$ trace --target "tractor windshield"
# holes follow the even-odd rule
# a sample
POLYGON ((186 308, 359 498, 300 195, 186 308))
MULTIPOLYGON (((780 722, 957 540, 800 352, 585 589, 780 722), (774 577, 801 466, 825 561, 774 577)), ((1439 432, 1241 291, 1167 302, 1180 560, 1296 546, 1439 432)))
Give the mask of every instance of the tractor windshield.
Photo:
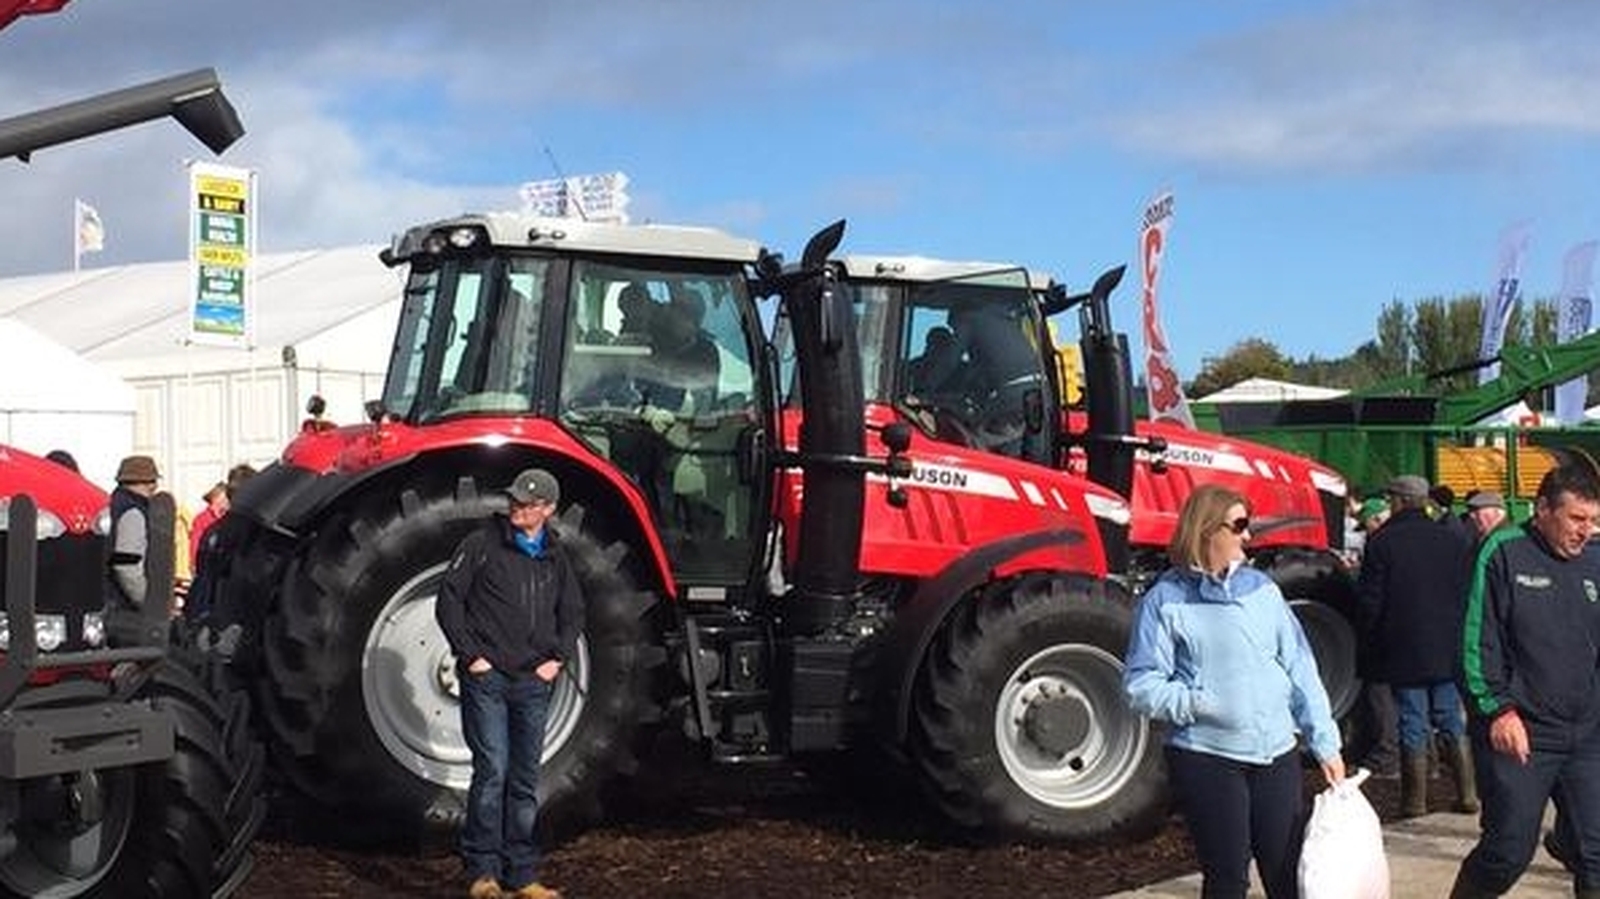
POLYGON ((386 411, 408 421, 423 422, 445 415, 470 413, 519 414, 533 409, 539 327, 550 259, 527 257, 478 257, 447 260, 437 267, 414 269, 408 282, 394 352, 382 397, 386 411))
MULTIPOLYGON (((1056 415, 1046 365, 1052 364, 1043 342, 1044 329, 1024 269, 1003 269, 955 279, 922 281, 848 281, 860 331, 866 400, 895 405, 929 435, 1040 463, 1051 462, 1051 418, 1056 415)), ((793 351, 786 321, 779 319, 776 337, 790 405, 799 403, 793 375, 793 351)))

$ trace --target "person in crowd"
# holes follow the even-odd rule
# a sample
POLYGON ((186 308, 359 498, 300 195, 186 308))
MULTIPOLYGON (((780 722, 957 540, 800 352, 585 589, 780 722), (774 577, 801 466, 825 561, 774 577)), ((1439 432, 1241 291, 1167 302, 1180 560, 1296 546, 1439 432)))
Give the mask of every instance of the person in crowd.
POLYGON ((46 454, 44 458, 54 463, 70 470, 76 473, 80 472, 80 467, 74 456, 66 450, 62 449, 53 449, 46 454))
POLYGON ((1358 607, 1363 640, 1371 654, 1371 677, 1389 686, 1397 706, 1401 785, 1401 814, 1407 817, 1426 815, 1430 744, 1436 729, 1442 742, 1443 758, 1454 773, 1457 787, 1455 811, 1477 813, 1479 804, 1459 694, 1454 679, 1469 553, 1473 544, 1467 536, 1428 517, 1429 489, 1425 478, 1408 475, 1395 478, 1386 488, 1393 514, 1367 544, 1358 577, 1358 607))
POLYGON ((111 549, 107 582, 107 631, 112 642, 123 644, 139 642, 141 611, 147 598, 149 586, 144 560, 149 550, 149 502, 157 492, 160 475, 154 459, 147 455, 131 455, 121 460, 115 476, 116 485, 110 496, 111 528, 109 538, 111 549))
MULTIPOLYGON (((1399 775, 1398 713, 1393 694, 1388 684, 1381 681, 1375 668, 1375 650, 1370 641, 1359 641, 1357 657, 1358 673, 1364 683, 1360 699, 1369 729, 1368 736, 1369 744, 1358 763, 1380 778, 1393 778, 1399 775)), ((1356 516, 1361 535, 1363 559, 1366 545, 1388 520, 1391 513, 1388 501, 1383 495, 1369 497, 1360 503, 1356 516)))
POLYGON ((575 572, 560 543, 546 525, 559 504, 560 484, 550 472, 535 467, 519 473, 506 489, 510 509, 467 536, 458 547, 440 584, 435 615, 455 657, 460 685, 463 734, 472 756, 472 772, 460 845, 463 863, 471 882, 469 898, 559 899, 559 893, 537 881, 539 854, 534 835, 538 806, 536 794, 546 717, 557 677, 574 654, 584 619, 584 607, 575 572))
POLYGON ((1450 899, 1486 899, 1507 893, 1523 875, 1537 847, 1544 812, 1559 783, 1575 873, 1575 894, 1582 899, 1600 899, 1600 639, 1600 550, 1589 539, 1600 520, 1600 479, 1584 464, 1566 464, 1548 471, 1538 487, 1532 519, 1521 526, 1493 530, 1478 552, 1471 571, 1461 642, 1460 672, 1483 799, 1480 837, 1459 868, 1450 899))
POLYGON ((208 529, 224 516, 230 507, 230 494, 227 482, 217 482, 202 495, 204 507, 194 518, 190 525, 189 544, 189 553, 193 569, 198 571, 198 561, 201 543, 208 529))
POLYGON ((1455 510, 1456 496, 1454 489, 1449 484, 1439 483, 1429 487, 1428 512, 1437 522, 1469 543, 1474 539, 1474 535, 1462 518, 1457 515, 1455 510))
POLYGON ((1470 528, 1475 541, 1480 542, 1493 531, 1509 522, 1509 518, 1504 499, 1500 492, 1479 490, 1468 494, 1465 501, 1466 510, 1463 514, 1463 520, 1470 528))
POLYGON ((1302 738, 1330 784, 1344 778, 1340 735, 1305 635, 1274 581, 1244 561, 1250 521, 1243 496, 1218 485, 1202 485, 1185 501, 1169 550, 1171 565, 1141 598, 1127 654, 1123 685, 1133 709, 1169 725, 1166 753, 1173 790, 1198 854, 1206 899, 1243 899, 1247 894, 1252 856, 1269 899, 1295 898, 1304 801, 1300 744, 1302 738))

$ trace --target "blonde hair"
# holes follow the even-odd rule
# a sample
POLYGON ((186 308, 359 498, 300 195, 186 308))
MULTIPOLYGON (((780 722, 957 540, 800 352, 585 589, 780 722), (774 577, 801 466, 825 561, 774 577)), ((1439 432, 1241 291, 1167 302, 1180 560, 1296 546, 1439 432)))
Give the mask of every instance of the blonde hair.
POLYGON ((1168 555, 1172 564, 1181 568, 1204 567, 1206 562, 1207 541, 1216 528, 1227 523, 1227 512, 1233 505, 1244 505, 1248 514, 1249 504, 1240 493, 1224 487, 1208 484, 1196 488, 1187 499, 1180 513, 1178 523, 1168 547, 1168 555))

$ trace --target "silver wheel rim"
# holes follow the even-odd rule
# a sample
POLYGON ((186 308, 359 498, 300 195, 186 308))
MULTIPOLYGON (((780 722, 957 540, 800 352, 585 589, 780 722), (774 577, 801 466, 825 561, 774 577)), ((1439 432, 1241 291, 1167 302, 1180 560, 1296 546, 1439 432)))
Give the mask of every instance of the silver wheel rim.
POLYGON ((1136 775, 1149 742, 1149 723, 1128 708, 1121 688, 1123 665, 1114 655, 1092 645, 1057 644, 1031 656, 1011 673, 1001 690, 996 706, 994 727, 999 756, 1012 781, 1030 797, 1053 808, 1074 810, 1095 807, 1117 796, 1136 775), (1038 717, 1053 708, 1056 720, 1069 719, 1072 725, 1041 740, 1038 717))
MULTIPOLYGON (((437 589, 447 563, 441 563, 416 574, 393 594, 374 620, 362 652, 362 695, 369 723, 390 756, 405 769, 430 782, 462 791, 469 787, 472 761, 461 730, 459 691, 454 657, 437 625, 434 612, 437 589)), ((572 736, 581 717, 592 670, 586 641, 580 636, 577 657, 557 681, 548 712, 542 758, 548 762, 572 736), (583 692, 572 687, 575 679, 583 692)))
POLYGON ((97 824, 69 836, 26 825, 18 831, 19 842, 15 850, 0 862, 0 882, 17 894, 52 899, 80 896, 97 886, 107 875, 124 849, 135 813, 135 770, 105 770, 97 772, 103 780, 105 814, 97 824))
POLYGON ((1320 677, 1327 691, 1334 719, 1342 718, 1354 705, 1361 690, 1355 667, 1357 648, 1354 630, 1344 616, 1328 604, 1311 600, 1290 598, 1289 603, 1299 621, 1313 652, 1320 677))

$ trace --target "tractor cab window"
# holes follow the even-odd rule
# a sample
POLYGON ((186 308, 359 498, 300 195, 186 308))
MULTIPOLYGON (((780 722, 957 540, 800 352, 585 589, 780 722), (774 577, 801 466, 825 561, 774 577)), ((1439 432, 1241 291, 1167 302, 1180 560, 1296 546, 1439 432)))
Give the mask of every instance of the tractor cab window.
POLYGON ((423 421, 459 414, 522 414, 532 409, 540 314, 548 261, 528 258, 497 260, 483 258, 444 261, 439 267, 414 270, 407 286, 394 353, 384 392, 384 408, 406 420, 423 421))
MULTIPOLYGON (((888 285, 845 281, 839 286, 851 296, 858 342, 862 358, 862 375, 865 401, 887 402, 891 399, 892 381, 887 376, 894 366, 884 364, 886 342, 884 338, 889 329, 893 292, 888 285)), ((783 387, 784 406, 798 408, 801 398, 797 361, 792 325, 785 311, 779 307, 774 321, 773 340, 779 362, 779 382, 783 387)))
POLYGON ((751 472, 740 465, 740 452, 754 441, 764 421, 755 360, 759 329, 742 270, 735 268, 714 272, 663 270, 579 260, 573 268, 558 395, 561 421, 582 441, 632 479, 655 516, 681 580, 741 584, 749 575, 757 525, 751 472))
POLYGON ((1050 461, 1051 433, 1047 430, 1045 392, 1048 385, 1037 310, 1022 270, 1007 270, 969 278, 917 284, 907 292, 903 317, 895 394, 899 405, 919 427, 936 437, 1019 458, 1045 463, 1050 461))

